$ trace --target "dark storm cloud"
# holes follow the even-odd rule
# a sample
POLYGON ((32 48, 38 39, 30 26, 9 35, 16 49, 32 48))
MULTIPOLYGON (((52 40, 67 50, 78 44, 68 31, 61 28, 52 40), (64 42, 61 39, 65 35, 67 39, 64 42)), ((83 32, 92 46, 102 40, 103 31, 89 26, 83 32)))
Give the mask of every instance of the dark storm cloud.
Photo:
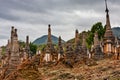
MULTIPOLYGON (((35 23, 40 23, 45 24, 49 22, 51 22, 55 20, 57 24, 58 23, 64 23, 60 21, 57 22, 55 18, 58 18, 59 21, 59 16, 60 17, 64 17, 66 16, 67 19, 67 15, 64 16, 63 16, 65 12, 66 13, 71 13, 75 10, 81 10, 85 11, 90 10, 94 10, 100 12, 98 11, 102 12, 101 11, 103 12, 104 10, 100 8, 102 7, 103 9, 104 5, 104 0, 1 0, 0 3, 1 7, 0 8, 0 18, 6 19, 8 20, 19 21, 23 21, 35 23), (30 17, 33 15, 24 18, 24 13, 22 13, 22 11, 24 12, 28 12, 29 14, 31 13, 35 15, 36 14, 41 14, 36 17, 38 18, 30 17), (18 12, 19 11, 21 12, 21 16, 20 16, 13 12, 14 11, 18 12), (31 20, 28 18, 33 18, 33 20, 29 21, 31 20), (51 20, 49 19, 50 17, 51 19, 51 20), (23 14, 23 18, 22 16, 23 14)), ((113 1, 115 0, 109 0, 109 3, 113 3, 117 4, 119 0, 118 0, 114 2, 113 1)))
MULTIPOLYGON (((54 11, 58 12, 57 11, 60 13, 61 12, 71 12, 76 9, 80 9, 82 10, 91 8, 88 6, 91 5, 99 3, 103 3, 99 0, 98 1, 96 0, 89 0, 91 1, 85 0, 1 0, 0 3, 1 7, 0 8, 1 13, 0 11, 0 17, 3 18, 13 20, 19 20, 19 16, 15 17, 17 16, 13 16, 16 14, 11 14, 11 10, 26 11, 30 13, 30 12, 35 14, 36 13, 51 15, 53 15, 52 11, 53 13, 54 11)), ((22 13, 21 14, 22 16, 22 13)))
MULTIPOLYGON (((20 39, 24 40, 25 35, 30 35, 32 41, 36 38, 43 35, 47 33, 47 26, 48 24, 52 24, 52 29, 53 34, 57 35, 57 36, 61 35, 62 36, 63 34, 63 39, 67 40, 73 37, 74 37, 74 30, 77 29, 81 31, 90 29, 93 24, 99 21, 103 22, 104 26, 105 24, 105 5, 104 0, 0 0, 0 28, 2 29, 2 33, 0 35, 0 39, 8 39, 9 35, 10 37, 9 31, 10 33, 10 27, 13 25, 20 30, 18 32, 19 36, 19 40, 20 39)), ((108 6, 110 10, 110 13, 111 25, 114 26, 120 25, 120 20, 118 17, 120 13, 120 0, 108 0, 108 6)), ((0 43, 1 45, 1 41, 0 43)))

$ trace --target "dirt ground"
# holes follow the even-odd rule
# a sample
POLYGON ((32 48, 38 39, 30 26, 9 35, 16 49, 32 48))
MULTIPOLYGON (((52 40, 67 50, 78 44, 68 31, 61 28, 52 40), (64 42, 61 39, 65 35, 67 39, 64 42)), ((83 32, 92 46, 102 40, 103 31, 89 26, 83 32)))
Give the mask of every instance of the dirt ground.
POLYGON ((120 80, 120 60, 116 60, 104 59, 106 60, 97 61, 97 64, 96 65, 92 65, 78 64, 73 67, 75 68, 67 68, 63 66, 65 65, 59 64, 56 66, 50 68, 48 67, 39 68, 39 72, 43 75, 45 76, 44 80, 120 80))
POLYGON ((109 59, 105 59, 103 60, 97 61, 93 64, 91 65, 87 65, 79 63, 74 64, 73 68, 69 68, 64 65, 64 64, 60 62, 56 65, 40 67, 39 66, 33 67, 34 66, 30 64, 32 63, 23 64, 23 65, 19 67, 19 69, 13 72, 8 76, 4 79, 2 80, 120 80, 120 60, 113 60, 109 59))

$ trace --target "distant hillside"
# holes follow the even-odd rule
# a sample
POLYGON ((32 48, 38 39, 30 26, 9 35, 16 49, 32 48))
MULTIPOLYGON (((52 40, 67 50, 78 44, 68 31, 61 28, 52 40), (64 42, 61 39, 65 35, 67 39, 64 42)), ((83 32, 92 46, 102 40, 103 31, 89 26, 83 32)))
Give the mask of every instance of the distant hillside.
POLYGON ((113 34, 118 37, 119 37, 120 40, 120 27, 114 27, 113 29, 112 27, 113 34))
MULTIPOLYGON (((40 37, 33 41, 33 44, 39 45, 46 44, 47 43, 47 39, 48 35, 42 35, 44 36, 40 37)), ((53 44, 57 44, 58 42, 58 37, 57 37, 53 35, 52 36, 52 40, 53 44)), ((66 42, 64 40, 61 41, 66 42)))
MULTIPOLYGON (((33 44, 39 45, 44 44, 48 43, 47 42, 47 35, 45 35, 41 37, 36 39, 36 40, 33 41, 33 44)), ((113 27, 112 30, 114 35, 120 38, 120 27, 113 27)), ((57 37, 53 35, 52 36, 52 40, 54 44, 57 44, 58 42, 58 37, 57 37)), ((82 33, 81 32, 79 36, 80 38, 80 43, 82 43, 82 34, 84 31, 82 33)), ((66 42, 74 43, 74 38, 69 40, 66 42)), ((89 34, 89 32, 84 32, 87 34, 85 35, 89 34)), ((65 42, 64 39, 63 42, 65 42)))
MULTIPOLYGON (((114 36, 115 36, 119 37, 120 40, 120 28, 120 27, 113 27, 112 29, 114 36)), ((80 41, 81 44, 82 42, 82 33, 86 33, 86 38, 89 33, 89 32, 82 31, 84 32, 79 33, 80 41)), ((74 39, 76 38, 74 38, 69 40, 66 42, 74 43, 74 39)))

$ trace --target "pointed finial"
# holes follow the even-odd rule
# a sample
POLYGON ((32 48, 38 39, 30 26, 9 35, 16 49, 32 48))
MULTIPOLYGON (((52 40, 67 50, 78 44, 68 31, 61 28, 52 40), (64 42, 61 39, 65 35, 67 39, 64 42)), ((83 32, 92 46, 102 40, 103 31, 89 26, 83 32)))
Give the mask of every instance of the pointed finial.
POLYGON ((26 42, 29 42, 29 36, 27 34, 26 38, 26 42))
POLYGON ((50 28, 51 25, 49 23, 48 27, 50 28))
POLYGON ((61 44, 61 36, 59 36, 58 43, 59 47, 61 44))
POLYGON ((17 32, 17 29, 15 29, 15 32, 17 32))
POLYGON ((14 26, 10 27, 13 29, 14 29, 14 26))
POLYGON ((59 39, 61 39, 61 36, 59 36, 59 39))
POLYGON ((13 27, 12 25, 11 30, 14 31, 14 26, 13 27))
POLYGON ((52 31, 51 30, 51 26, 52 25, 48 24, 48 32, 52 31))
POLYGON ((105 12, 108 13, 109 11, 107 5, 107 0, 105 0, 106 9, 105 12))
POLYGON ((29 45, 29 36, 27 34, 26 39, 26 47, 30 46, 29 45))
POLYGON ((59 36, 59 42, 61 42, 61 36, 59 36))
POLYGON ((78 33, 78 29, 76 29, 76 33, 78 33))

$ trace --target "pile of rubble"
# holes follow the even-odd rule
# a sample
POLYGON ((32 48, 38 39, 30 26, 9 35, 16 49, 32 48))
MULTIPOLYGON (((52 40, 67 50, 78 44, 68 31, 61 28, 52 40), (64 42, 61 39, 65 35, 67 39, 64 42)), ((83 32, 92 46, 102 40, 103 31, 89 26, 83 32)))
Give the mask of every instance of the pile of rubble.
POLYGON ((39 55, 35 55, 37 56, 34 56, 34 58, 30 60, 28 59, 23 62, 21 62, 23 63, 19 65, 16 70, 15 70, 9 74, 3 77, 1 75, 2 78, 0 79, 5 80, 42 80, 43 76, 39 73, 38 68, 39 65, 39 61, 38 57, 39 59, 39 55))

